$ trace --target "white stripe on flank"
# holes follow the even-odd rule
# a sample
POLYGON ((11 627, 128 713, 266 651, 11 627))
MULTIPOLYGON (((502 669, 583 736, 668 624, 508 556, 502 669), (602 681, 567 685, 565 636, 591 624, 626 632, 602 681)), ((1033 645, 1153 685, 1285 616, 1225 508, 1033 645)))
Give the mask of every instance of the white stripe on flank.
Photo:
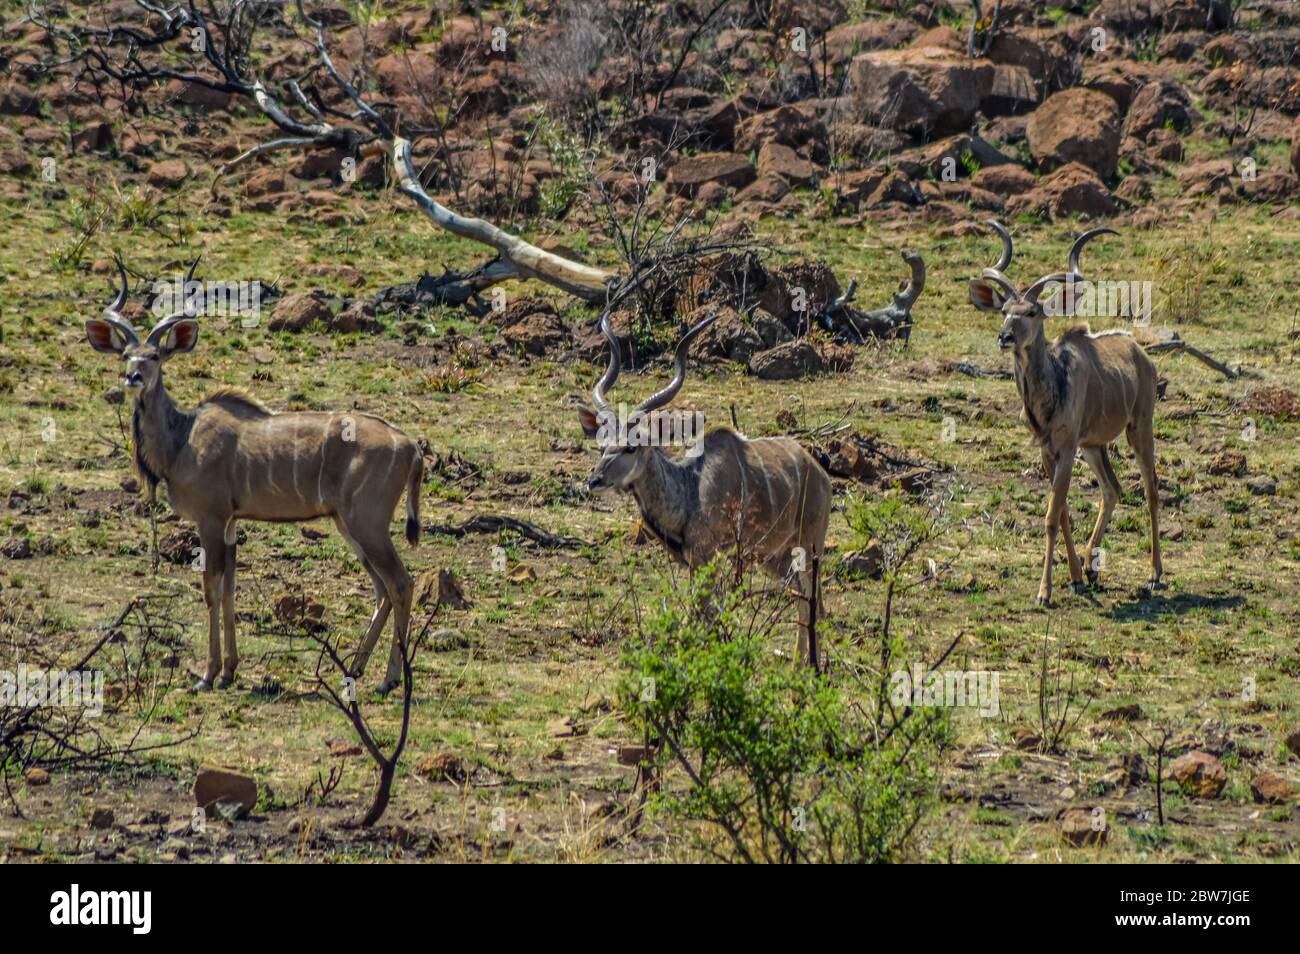
POLYGON ((317 501, 319 505, 324 503, 323 491, 322 486, 326 455, 329 441, 332 431, 332 426, 334 415, 331 411, 325 427, 325 432, 321 441, 319 466, 317 484, 317 501))

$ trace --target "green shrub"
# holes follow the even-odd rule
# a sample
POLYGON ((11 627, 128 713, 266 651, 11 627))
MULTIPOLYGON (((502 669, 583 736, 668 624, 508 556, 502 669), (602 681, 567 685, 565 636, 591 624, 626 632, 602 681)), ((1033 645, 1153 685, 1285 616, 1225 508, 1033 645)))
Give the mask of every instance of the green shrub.
POLYGON ((693 827, 702 849, 720 860, 748 862, 885 862, 900 859, 934 800, 936 755, 947 739, 947 717, 935 709, 897 713, 870 697, 879 687, 864 687, 845 666, 822 677, 771 650, 785 641, 791 613, 785 592, 742 585, 726 593, 731 569, 715 560, 679 592, 667 586, 655 612, 642 614, 638 641, 625 651, 618 697, 624 714, 648 742, 642 777, 648 779, 649 809, 654 816, 693 827))

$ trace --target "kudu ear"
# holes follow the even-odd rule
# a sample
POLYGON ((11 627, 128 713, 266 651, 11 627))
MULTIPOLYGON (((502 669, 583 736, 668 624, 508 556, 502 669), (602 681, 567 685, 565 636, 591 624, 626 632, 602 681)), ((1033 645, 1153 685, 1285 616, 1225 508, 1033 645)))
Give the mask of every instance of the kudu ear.
POLYGON ((992 283, 979 279, 970 280, 969 287, 970 300, 976 309, 987 312, 1001 312, 1006 297, 1002 290, 992 283))
POLYGON ((585 436, 588 438, 592 438, 596 437, 599 430, 598 414, 587 406, 580 406, 578 410, 578 417, 585 436))
POLYGON ((192 350, 197 342, 198 332, 198 323, 191 319, 182 319, 172 324, 158 346, 160 358, 164 360, 175 354, 188 352, 192 350))
POLYGON ((90 345, 97 351, 110 354, 120 355, 129 344, 121 333, 110 322, 100 319, 92 319, 85 322, 87 335, 90 345))

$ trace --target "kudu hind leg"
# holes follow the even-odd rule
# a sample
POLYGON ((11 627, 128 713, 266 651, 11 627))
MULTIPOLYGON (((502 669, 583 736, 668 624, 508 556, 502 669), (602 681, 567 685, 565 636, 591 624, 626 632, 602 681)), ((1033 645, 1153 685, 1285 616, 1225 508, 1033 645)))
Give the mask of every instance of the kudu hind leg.
POLYGON ((1102 504, 1087 545, 1087 581, 1093 585, 1097 582, 1103 560, 1101 542, 1120 495, 1120 486, 1109 459, 1107 448, 1103 447, 1086 447, 1082 449, 1083 456, 1096 478, 1102 493, 1102 504))
POLYGON ((392 606, 385 580, 376 570, 362 546, 348 530, 342 520, 336 517, 335 522, 340 533, 352 548, 358 560, 371 579, 375 595, 375 606, 369 626, 349 667, 349 675, 356 678, 363 676, 373 649, 389 617, 392 606))
POLYGON ((793 557, 788 554, 775 562, 767 565, 771 575, 781 582, 793 596, 798 616, 797 643, 796 647, 799 660, 805 663, 811 662, 810 635, 810 609, 811 583, 809 571, 795 571, 793 557))
MULTIPOLYGON (((216 688, 225 688, 233 684, 236 669, 239 662, 236 639, 236 612, 235 608, 236 574, 236 545, 232 542, 227 542, 223 549, 224 571, 222 582, 221 621, 223 629, 223 659, 221 673, 215 684, 216 688)), ((233 527, 226 535, 227 540, 234 539, 233 527)))
POLYGON ((1137 464, 1142 476, 1150 523, 1150 586, 1159 587, 1163 573, 1159 536, 1159 485, 1155 462, 1155 447, 1151 421, 1147 419, 1134 422, 1128 429, 1127 438, 1135 453, 1137 464))
MULTIPOLYGON (((379 689, 382 693, 390 691, 401 682, 405 647, 413 594, 413 580, 400 558, 384 525, 376 531, 353 533, 352 537, 363 552, 368 568, 383 586, 394 622, 394 634, 385 678, 379 689)), ((377 609, 376 616, 358 658, 359 662, 367 660, 382 628, 386 613, 382 607, 377 609)))

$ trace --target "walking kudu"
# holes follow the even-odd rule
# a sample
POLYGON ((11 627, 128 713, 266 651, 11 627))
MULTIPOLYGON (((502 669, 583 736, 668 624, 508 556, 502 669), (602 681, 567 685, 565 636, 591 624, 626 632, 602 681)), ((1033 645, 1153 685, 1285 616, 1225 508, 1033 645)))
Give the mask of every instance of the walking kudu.
POLYGON ((639 405, 619 428, 618 414, 605 397, 620 372, 620 347, 605 312, 600 325, 610 345, 609 366, 592 390, 593 408, 579 407, 579 420, 586 436, 598 438, 603 453, 588 482, 593 491, 619 490, 633 495, 645 526, 677 560, 695 570, 719 553, 735 547, 745 564, 753 562, 778 579, 790 583, 799 595, 799 656, 817 668, 816 646, 811 644, 811 602, 815 597, 832 500, 831 481, 814 459, 793 439, 781 437, 749 440, 728 427, 712 429, 681 459, 670 459, 662 449, 674 440, 671 416, 658 412, 672 401, 684 383, 689 343, 715 319, 710 316, 692 327, 679 342, 675 355, 676 374, 669 384, 639 405))
POLYGON ((1067 271, 1046 275, 1019 292, 1004 273, 1014 253, 1011 237, 998 222, 989 222, 1002 239, 1003 251, 996 263, 970 284, 970 299, 978 310, 1002 313, 1004 320, 998 339, 1001 348, 1013 351, 1015 380, 1022 399, 1026 422, 1039 443, 1050 488, 1046 518, 1046 549, 1037 601, 1044 606, 1050 601, 1053 555, 1058 527, 1064 540, 1071 578, 1077 593, 1084 590, 1081 567, 1073 545, 1067 497, 1076 449, 1096 475, 1104 499, 1088 544, 1088 581, 1096 583, 1102 538, 1122 489, 1109 459, 1108 446, 1123 432, 1134 452, 1143 481, 1150 520, 1151 586, 1159 585, 1162 572, 1159 538, 1159 492, 1152 419, 1157 396, 1155 365, 1131 335, 1119 329, 1092 334, 1086 326, 1073 327, 1049 344, 1043 330, 1048 314, 1073 314, 1077 301, 1076 284, 1086 281, 1079 268, 1083 245, 1100 234, 1117 234, 1110 228, 1095 228, 1077 237, 1069 253, 1067 271), (1039 297, 1050 289, 1054 290, 1045 304, 1039 297))
POLYGON ((125 386, 135 394, 132 424, 135 464, 152 497, 160 480, 166 483, 172 508, 197 524, 203 567, 203 588, 209 616, 208 668, 195 689, 224 688, 232 683, 238 661, 235 633, 236 524, 239 519, 292 523, 330 516, 373 580, 376 604, 370 625, 352 665, 352 674, 359 677, 391 612, 395 634, 382 692, 393 689, 400 680, 413 591, 412 580, 391 541, 389 523, 404 489, 407 493, 406 537, 411 544, 418 542, 422 455, 414 440, 378 418, 362 414, 311 412, 274 413, 242 392, 225 388, 207 396, 192 412, 178 409, 164 386, 161 365, 174 355, 193 350, 198 336, 198 322, 182 313, 163 319, 142 340, 119 312, 129 292, 125 268, 118 259, 122 288, 101 319, 86 321, 88 339, 96 351, 119 355, 126 363, 125 386), (224 623, 224 665, 218 630, 224 623))

